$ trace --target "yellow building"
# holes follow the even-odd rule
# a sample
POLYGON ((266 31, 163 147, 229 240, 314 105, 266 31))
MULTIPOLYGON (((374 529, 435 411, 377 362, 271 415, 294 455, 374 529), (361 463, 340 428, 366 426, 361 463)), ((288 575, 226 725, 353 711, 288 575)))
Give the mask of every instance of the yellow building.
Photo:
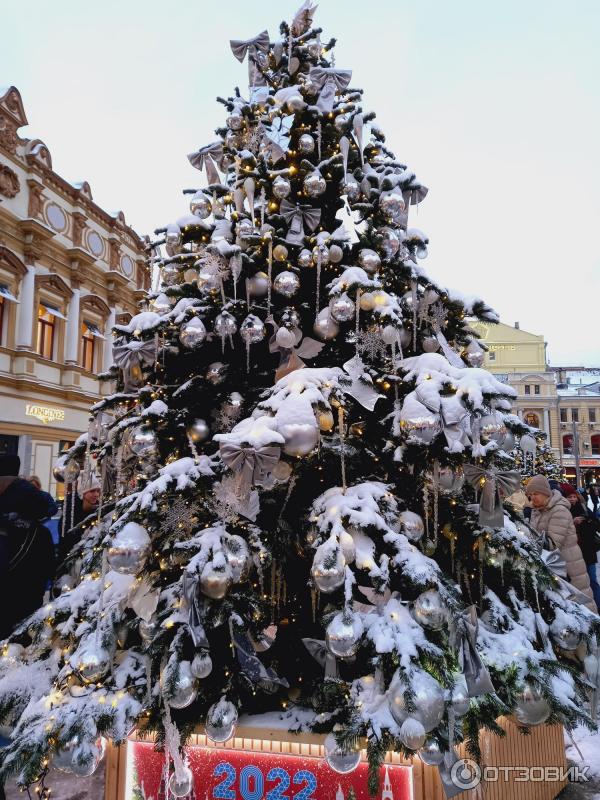
POLYGON ((148 284, 143 240, 126 224, 122 211, 111 215, 94 203, 88 183, 71 184, 53 170, 50 152, 41 140, 20 137, 19 129, 28 124, 21 97, 15 86, 0 90, 0 452, 19 452, 23 474, 38 474, 45 489, 55 493, 57 488, 52 478, 52 466, 60 450, 88 428, 89 409, 110 387, 99 383, 96 375, 112 366, 111 330, 115 323, 126 322, 137 309, 137 302, 148 284))
POLYGON ((587 473, 600 480, 600 375, 591 370, 576 373, 549 367, 546 358, 546 345, 543 335, 532 334, 521 329, 518 323, 512 326, 501 323, 495 324, 476 322, 470 323, 487 348, 484 367, 514 388, 518 394, 514 410, 524 421, 546 433, 548 443, 561 462, 568 478, 575 478, 575 444, 577 448, 582 476, 587 473))

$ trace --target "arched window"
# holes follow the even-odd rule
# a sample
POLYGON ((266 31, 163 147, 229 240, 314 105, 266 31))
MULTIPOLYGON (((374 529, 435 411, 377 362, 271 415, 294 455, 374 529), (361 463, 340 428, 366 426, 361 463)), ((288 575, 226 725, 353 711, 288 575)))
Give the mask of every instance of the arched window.
POLYGON ((595 434, 591 436, 591 451, 592 455, 600 455, 600 434, 595 434))
POLYGON ((524 421, 529 425, 536 428, 540 428, 540 421, 539 417, 536 413, 532 412, 526 412, 524 415, 524 421))
POLYGON ((562 436, 563 453, 566 455, 573 455, 573 436, 570 434, 566 434, 562 436))

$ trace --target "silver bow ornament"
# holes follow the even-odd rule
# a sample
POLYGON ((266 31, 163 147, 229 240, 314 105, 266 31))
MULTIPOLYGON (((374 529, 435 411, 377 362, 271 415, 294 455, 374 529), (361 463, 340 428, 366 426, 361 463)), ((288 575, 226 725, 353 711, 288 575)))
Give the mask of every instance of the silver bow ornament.
POLYGON ((290 142, 291 130, 294 119, 294 115, 279 117, 275 117, 270 127, 262 126, 268 141, 267 146, 270 151, 272 159, 274 163, 278 162, 285 154, 288 148, 290 142))
POLYGON ((215 165, 223 156, 223 147, 221 142, 213 142, 188 155, 188 159, 192 166, 199 170, 206 168, 206 174, 209 185, 220 183, 220 178, 215 165))
POLYGON ((185 570, 182 577, 182 589, 183 601, 188 612, 188 625, 191 637, 196 648, 209 648, 209 643, 207 639, 198 605, 199 587, 200 576, 196 573, 192 573, 185 570))
POLYGON ((466 479, 476 490, 479 494, 479 521, 481 525, 493 528, 501 528, 504 522, 504 511, 502 503, 502 499, 512 494, 519 489, 521 481, 520 473, 516 471, 500 471, 493 467, 483 468, 476 465, 465 464, 463 468, 466 479))
POLYGON ((236 59, 242 63, 248 53, 248 62, 249 86, 266 86, 266 80, 263 74, 257 67, 256 60, 259 53, 268 53, 270 43, 268 31, 264 30, 256 36, 247 40, 230 40, 230 47, 236 59))
POLYGON ((280 460, 280 447, 276 445, 269 445, 256 448, 249 446, 243 446, 223 441, 220 445, 220 456, 222 460, 237 476, 237 483, 238 491, 241 496, 248 496, 253 486, 261 484, 280 460))
POLYGON ((280 212, 288 224, 288 231, 286 237, 286 241, 291 244, 302 245, 304 240, 306 230, 313 232, 321 220, 321 209, 305 205, 294 204, 286 199, 281 201, 280 212))
POLYGON ((280 357, 279 365, 275 374, 275 381, 279 380, 286 375, 298 369, 304 368, 306 365, 302 358, 313 359, 320 353, 324 346, 324 342, 319 342, 309 337, 302 338, 303 334, 299 328, 295 327, 291 330, 294 336, 294 345, 291 347, 283 347, 277 343, 276 335, 278 328, 272 318, 267 319, 267 323, 273 324, 275 332, 269 341, 269 351, 272 353, 279 353, 280 357))
POLYGON ((470 697, 476 697, 488 693, 493 693, 495 690, 488 671, 481 659, 477 650, 478 618, 476 609, 473 604, 462 612, 454 623, 452 634, 452 645, 457 650, 459 667, 464 675, 470 697))
POLYGON ((542 550, 541 557, 547 568, 552 574, 558 584, 557 591, 565 598, 581 604, 589 604, 589 597, 582 593, 572 584, 566 580, 568 574, 566 562, 558 549, 553 550, 542 550))
POLYGON ((352 75, 352 70, 338 70, 334 68, 314 67, 310 72, 309 76, 311 81, 319 92, 319 95, 316 106, 322 113, 331 113, 333 109, 336 93, 345 89, 349 85, 352 75))
POLYGON ((143 368, 153 366, 157 358, 158 346, 158 340, 156 336, 154 339, 142 341, 134 340, 127 343, 113 346, 113 358, 116 365, 122 371, 125 393, 138 388, 144 383, 143 368))
POLYGON ((330 652, 324 641, 308 638, 303 638, 302 642, 310 654, 315 660, 325 671, 325 679, 337 680, 338 676, 338 670, 336 657, 330 652))

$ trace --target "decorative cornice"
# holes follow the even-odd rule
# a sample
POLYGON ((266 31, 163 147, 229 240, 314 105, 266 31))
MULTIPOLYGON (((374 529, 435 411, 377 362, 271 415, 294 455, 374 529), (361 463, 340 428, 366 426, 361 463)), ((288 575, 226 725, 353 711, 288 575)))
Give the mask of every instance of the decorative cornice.
POLYGON ((110 314, 111 310, 108 304, 103 299, 96 295, 90 294, 83 296, 80 300, 80 310, 87 308, 99 314, 104 318, 107 318, 110 314))
POLYGON ((20 282, 27 272, 27 267, 16 254, 4 246, 0 244, 0 265, 11 270, 17 275, 20 282))
POLYGON ((35 276, 35 283, 36 289, 43 288, 52 291, 68 300, 72 297, 73 291, 61 277, 61 276, 55 273, 47 273, 45 274, 39 274, 35 276))

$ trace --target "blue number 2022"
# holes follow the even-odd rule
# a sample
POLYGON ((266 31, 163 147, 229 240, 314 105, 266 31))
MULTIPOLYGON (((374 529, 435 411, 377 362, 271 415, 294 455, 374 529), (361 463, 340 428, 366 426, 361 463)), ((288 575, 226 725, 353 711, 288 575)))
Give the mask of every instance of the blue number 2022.
MULTIPOLYGON (((264 792, 264 780, 262 772, 259 768, 253 765, 247 765, 240 772, 240 793, 243 800, 261 800, 264 792)), ((227 762, 220 762, 215 768, 213 773, 214 777, 223 777, 222 781, 213 789, 213 800, 236 800, 236 792, 231 788, 235 783, 237 772, 233 765, 227 762)), ((289 796, 286 792, 290 785, 290 774, 279 766, 269 770, 266 781, 280 781, 272 789, 267 792, 266 800, 289 800, 289 796)), ((300 770, 294 774, 293 781, 295 785, 305 783, 306 785, 294 796, 293 800, 310 800, 317 787, 317 781, 315 775, 307 770, 300 770)))

